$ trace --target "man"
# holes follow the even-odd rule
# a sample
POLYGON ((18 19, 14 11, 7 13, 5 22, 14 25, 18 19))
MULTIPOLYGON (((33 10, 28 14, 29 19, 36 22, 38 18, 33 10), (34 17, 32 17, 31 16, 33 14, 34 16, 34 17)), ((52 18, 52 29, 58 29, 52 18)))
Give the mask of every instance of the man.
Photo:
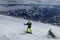
POLYGON ((29 22, 23 25, 28 25, 28 27, 26 29, 26 33, 33 33, 32 32, 31 26, 32 24, 30 21, 30 20, 27 21, 29 22), (31 32, 29 32, 29 31, 30 31, 31 32))

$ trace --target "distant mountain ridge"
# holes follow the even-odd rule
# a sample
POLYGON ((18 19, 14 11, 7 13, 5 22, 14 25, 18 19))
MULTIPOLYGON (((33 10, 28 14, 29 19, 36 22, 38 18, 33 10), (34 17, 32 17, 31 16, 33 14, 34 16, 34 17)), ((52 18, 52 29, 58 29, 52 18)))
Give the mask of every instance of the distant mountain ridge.
POLYGON ((40 22, 39 21, 46 23, 49 23, 55 25, 59 25, 60 27, 60 7, 58 6, 51 6, 53 7, 47 6, 46 7, 44 6, 39 7, 41 6, 14 6, 12 7, 5 7, 10 10, 6 11, 0 11, 0 13, 11 16, 20 17, 22 17, 26 19, 30 19, 36 21, 40 22))
POLYGON ((0 0, 0 5, 1 3, 4 4, 2 3, 6 4, 5 3, 9 4, 10 2, 10 4, 17 3, 15 4, 19 3, 17 4, 24 3, 28 3, 26 4, 33 3, 31 4, 38 3, 50 3, 55 4, 59 4, 60 2, 59 0, 0 0))

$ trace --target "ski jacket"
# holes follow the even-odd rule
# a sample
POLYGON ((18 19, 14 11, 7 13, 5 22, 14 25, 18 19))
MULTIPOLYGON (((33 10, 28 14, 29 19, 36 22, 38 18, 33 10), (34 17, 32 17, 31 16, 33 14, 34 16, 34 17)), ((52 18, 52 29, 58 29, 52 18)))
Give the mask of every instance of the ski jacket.
POLYGON ((31 28, 32 23, 28 23, 23 25, 28 25, 28 28, 31 28))

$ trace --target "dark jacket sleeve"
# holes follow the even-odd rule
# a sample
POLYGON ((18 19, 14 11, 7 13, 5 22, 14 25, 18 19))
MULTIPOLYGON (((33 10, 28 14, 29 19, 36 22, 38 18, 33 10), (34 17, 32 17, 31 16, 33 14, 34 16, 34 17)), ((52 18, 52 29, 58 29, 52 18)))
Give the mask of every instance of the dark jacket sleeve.
POLYGON ((28 25, 28 23, 27 23, 23 25, 28 25))

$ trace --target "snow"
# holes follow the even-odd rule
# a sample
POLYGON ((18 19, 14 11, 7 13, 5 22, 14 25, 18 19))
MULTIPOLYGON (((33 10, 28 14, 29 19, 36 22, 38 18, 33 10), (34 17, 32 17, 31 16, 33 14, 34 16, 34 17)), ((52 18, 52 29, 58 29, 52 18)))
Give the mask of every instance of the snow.
POLYGON ((59 0, 0 0, 0 4, 17 4, 24 3, 28 3, 29 4, 30 3, 34 4, 33 3, 32 1, 34 1, 35 4, 35 2, 38 3, 45 3, 43 4, 48 3, 46 4, 50 3, 55 4, 60 4, 60 1, 59 0), (29 2, 29 1, 30 1, 31 2, 29 2))
POLYGON ((60 40, 60 27, 55 26, 47 24, 43 24, 45 23, 30 21, 32 22, 32 26, 33 34, 24 34, 24 32, 26 28, 27 27, 23 24, 28 22, 27 21, 27 20, 20 18, 16 18, 8 16, 0 15, 0 40, 60 40), (56 39, 50 38, 47 37, 48 30, 50 29, 51 27, 54 34, 55 34, 57 38, 56 39))
POLYGON ((12 6, 6 7, 3 5, 2 7, 0 4, 0 11, 4 11, 7 12, 5 11, 9 12, 7 11, 12 10, 23 9, 29 9, 27 8, 31 6, 22 6, 18 5, 14 6, 10 7, 12 6))

